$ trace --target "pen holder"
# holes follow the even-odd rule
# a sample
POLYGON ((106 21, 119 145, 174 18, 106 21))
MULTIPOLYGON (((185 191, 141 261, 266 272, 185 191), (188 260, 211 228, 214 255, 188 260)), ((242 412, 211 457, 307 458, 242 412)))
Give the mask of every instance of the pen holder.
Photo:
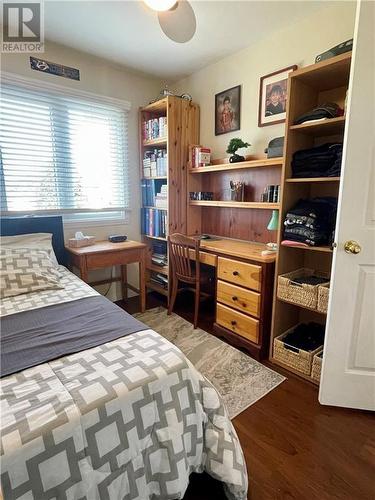
POLYGON ((244 182, 235 182, 231 181, 230 186, 230 197, 231 201, 237 201, 241 202, 244 201, 244 182))

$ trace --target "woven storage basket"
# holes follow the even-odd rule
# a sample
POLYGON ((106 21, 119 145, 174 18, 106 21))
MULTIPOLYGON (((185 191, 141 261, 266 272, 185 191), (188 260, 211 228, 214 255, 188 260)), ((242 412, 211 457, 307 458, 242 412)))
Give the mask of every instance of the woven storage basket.
POLYGON ((323 348, 318 353, 314 355, 312 363, 311 378, 318 382, 320 382, 322 363, 323 348))
POLYGON ((286 335, 294 330, 298 325, 295 326, 274 339, 274 350, 273 355, 275 359, 288 366, 304 374, 309 375, 311 374, 312 361, 315 354, 321 351, 321 347, 311 352, 296 348, 292 346, 287 347, 283 340, 286 335))
POLYGON ((281 275, 278 278, 278 282, 277 297, 288 302, 314 309, 317 309, 318 295, 318 289, 319 285, 302 284, 294 282, 294 279, 302 277, 316 276, 327 279, 327 284, 329 281, 329 275, 322 272, 317 272, 311 269, 303 268, 281 275))
POLYGON ((328 309, 329 291, 329 283, 321 285, 318 286, 318 294, 317 309, 319 312, 326 313, 328 309))

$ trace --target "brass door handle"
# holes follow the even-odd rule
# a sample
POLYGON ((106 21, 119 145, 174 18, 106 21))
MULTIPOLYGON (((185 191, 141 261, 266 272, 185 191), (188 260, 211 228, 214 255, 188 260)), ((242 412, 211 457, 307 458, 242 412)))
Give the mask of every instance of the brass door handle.
POLYGON ((357 254, 361 252, 361 247, 358 242, 357 242, 353 240, 350 240, 345 242, 344 247, 345 252, 348 253, 357 254))

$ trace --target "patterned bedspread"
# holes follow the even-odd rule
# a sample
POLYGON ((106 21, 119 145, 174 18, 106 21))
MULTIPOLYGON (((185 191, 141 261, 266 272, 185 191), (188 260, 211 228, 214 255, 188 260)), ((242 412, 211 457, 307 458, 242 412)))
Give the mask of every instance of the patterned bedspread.
POLYGON ((216 391, 206 379, 198 373, 178 348, 152 330, 145 330, 93 348, 49 362, 2 379, 2 419, 1 423, 2 485, 4 499, 40 500, 53 498, 71 500, 114 500, 181 499, 186 489, 190 473, 204 471, 223 482, 229 499, 245 499, 247 495, 247 473, 241 448, 235 431, 216 391))
POLYGON ((63 266, 59 266, 59 271, 61 275, 61 284, 65 287, 61 289, 40 291, 5 298, 0 301, 0 317, 24 311, 76 300, 87 297, 99 295, 97 291, 81 280, 75 275, 70 272, 63 266))

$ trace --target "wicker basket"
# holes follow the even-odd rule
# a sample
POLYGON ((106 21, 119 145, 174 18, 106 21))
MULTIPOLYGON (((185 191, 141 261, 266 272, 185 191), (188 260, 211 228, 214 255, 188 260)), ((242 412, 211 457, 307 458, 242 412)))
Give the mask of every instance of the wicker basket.
POLYGON ((314 355, 312 364, 311 377, 314 381, 320 382, 322 363, 323 349, 321 349, 318 353, 314 355))
POLYGON ((277 296, 282 300, 309 308, 316 309, 318 300, 318 289, 319 285, 313 285, 296 283, 294 279, 303 277, 316 276, 326 279, 328 284, 329 280, 329 275, 322 272, 317 272, 311 269, 302 268, 289 273, 278 276, 278 283, 277 296))
POLYGON ((318 286, 318 294, 317 309, 318 311, 323 313, 327 313, 328 308, 329 292, 329 283, 321 285, 318 286))
POLYGON ((321 347, 311 352, 296 348, 292 346, 288 346, 283 342, 283 338, 289 333, 295 329, 298 325, 295 326, 274 339, 274 351, 273 353, 274 359, 292 368, 297 371, 307 375, 311 374, 312 363, 314 355, 321 351, 321 347))

